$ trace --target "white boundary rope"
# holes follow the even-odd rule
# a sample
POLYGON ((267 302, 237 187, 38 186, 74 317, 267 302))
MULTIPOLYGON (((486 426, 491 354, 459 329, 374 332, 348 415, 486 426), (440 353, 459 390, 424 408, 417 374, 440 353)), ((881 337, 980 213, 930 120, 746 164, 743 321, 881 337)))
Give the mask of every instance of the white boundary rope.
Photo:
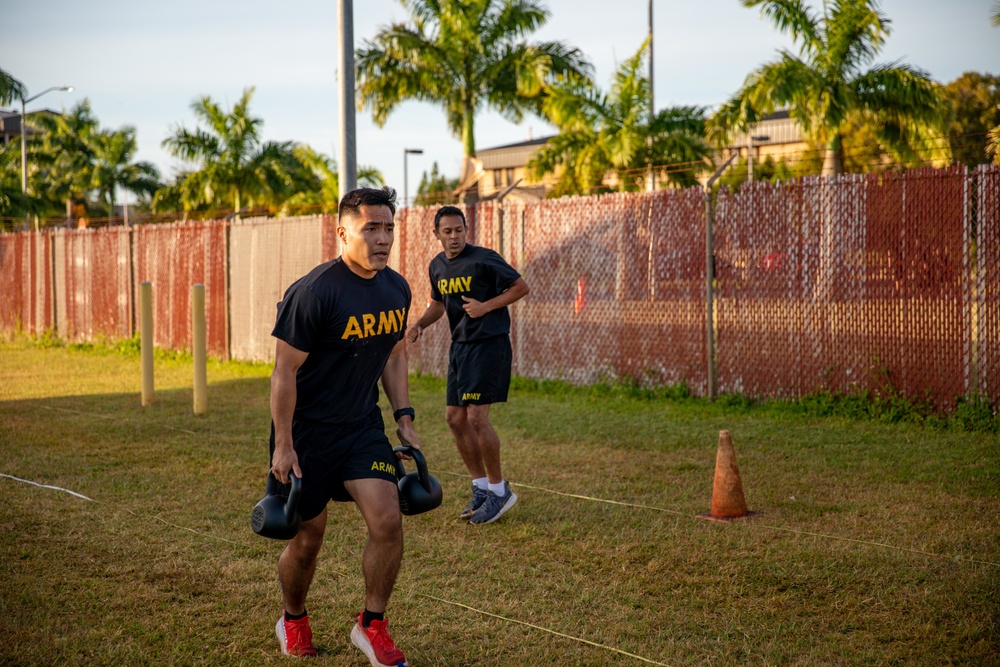
POLYGON ((512 623, 518 624, 558 636, 636 659, 654 665, 658 665, 662 667, 670 667, 665 663, 657 662, 648 658, 619 649, 574 636, 562 633, 542 626, 495 614, 460 603, 421 593, 415 593, 415 595, 469 610, 476 613, 512 623))
POLYGON ((521 483, 516 483, 515 486, 537 490, 556 495, 617 505, 622 506, 668 513, 683 516, 685 513, 675 510, 653 506, 629 503, 599 498, 576 494, 567 493, 521 483))
MULTIPOLYGON (((156 515, 141 515, 131 510, 124 509, 124 511, 133 516, 140 519, 145 518, 151 518, 173 528, 186 531, 205 538, 218 540, 235 545, 245 547, 250 545, 237 542, 211 534, 201 532, 172 523, 156 515)), ((5 478, 41 488, 49 489, 64 492, 87 501, 107 505, 105 502, 93 499, 84 495, 65 488, 49 485, 47 485, 6 474, 0 472, 0 478, 5 478)))
MULTIPOLYGON (((854 543, 906 552, 941 559, 996 567, 1000 567, 1000 562, 996 562, 963 557, 959 555, 952 556, 884 543, 829 534, 818 533, 769 524, 757 517, 753 524, 772 530, 789 532, 795 534, 854 543)), ((513 483, 512 486, 527 488, 540 491, 546 493, 596 502, 650 510, 684 516, 688 516, 686 513, 666 508, 637 504, 628 503, 584 495, 566 493, 545 488, 521 483, 513 483)), ((467 475, 445 471, 441 473, 452 476, 463 477, 467 475)))
POLYGON ((64 488, 55 486, 42 484, 32 481, 1 473, 0 472, 0 477, 35 486, 41 488, 49 489, 64 492, 91 502, 96 502, 93 499, 81 494, 64 488))
MULTIPOLYGON (((121 421, 120 417, 113 415, 104 415, 92 412, 80 411, 52 406, 40 405, 39 407, 49 410, 99 418, 103 419, 121 421)), ((193 435, 198 435, 196 432, 186 429, 160 424, 158 426, 161 428, 187 433, 193 435)))

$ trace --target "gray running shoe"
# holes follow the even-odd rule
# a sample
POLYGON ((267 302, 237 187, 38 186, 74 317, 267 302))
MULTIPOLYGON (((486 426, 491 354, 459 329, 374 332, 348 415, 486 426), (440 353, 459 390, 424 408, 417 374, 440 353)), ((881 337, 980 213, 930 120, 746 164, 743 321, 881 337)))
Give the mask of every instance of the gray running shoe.
POLYGON ((517 496, 510 488, 508 482, 504 482, 505 494, 501 497, 490 491, 488 492, 486 500, 480 508, 474 513, 470 519, 470 523, 477 525, 491 523, 498 519, 517 502, 517 496))
POLYGON ((460 514, 460 519, 470 519, 476 511, 483 505, 487 498, 487 490, 478 488, 473 482, 472 487, 472 499, 460 514))

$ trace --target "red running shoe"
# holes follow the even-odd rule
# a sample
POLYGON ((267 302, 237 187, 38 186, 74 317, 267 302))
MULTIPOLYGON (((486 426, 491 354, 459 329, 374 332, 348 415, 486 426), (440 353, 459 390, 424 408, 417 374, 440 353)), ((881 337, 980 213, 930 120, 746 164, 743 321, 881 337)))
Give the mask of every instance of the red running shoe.
POLYGON ((358 620, 351 632, 352 641, 366 656, 373 667, 407 667, 408 663, 402 651, 397 648, 387 630, 387 620, 373 620, 368 628, 361 627, 363 613, 358 615, 358 620))
POLYGON ((276 632, 283 654, 299 657, 317 657, 317 651, 312 643, 312 635, 307 616, 297 620, 285 620, 284 613, 276 624, 276 632))

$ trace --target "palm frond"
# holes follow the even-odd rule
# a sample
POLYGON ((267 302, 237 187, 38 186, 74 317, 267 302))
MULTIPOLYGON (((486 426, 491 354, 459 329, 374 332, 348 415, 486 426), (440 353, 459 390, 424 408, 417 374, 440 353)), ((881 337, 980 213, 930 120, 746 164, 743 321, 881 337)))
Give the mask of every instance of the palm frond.
POLYGON ((825 58, 831 69, 839 70, 843 76, 852 75, 871 62, 884 45, 889 34, 891 21, 870 4, 869 0, 839 0, 834 3, 828 22, 825 58))
POLYGON ((822 25, 821 20, 800 0, 742 0, 743 6, 748 8, 761 7, 761 15, 769 19, 780 31, 789 33, 795 42, 801 42, 802 53, 820 51, 823 42, 822 25))
POLYGON ((15 100, 23 100, 29 95, 26 86, 20 81, 2 69, 0 69, 0 104, 6 105, 11 103, 15 100))

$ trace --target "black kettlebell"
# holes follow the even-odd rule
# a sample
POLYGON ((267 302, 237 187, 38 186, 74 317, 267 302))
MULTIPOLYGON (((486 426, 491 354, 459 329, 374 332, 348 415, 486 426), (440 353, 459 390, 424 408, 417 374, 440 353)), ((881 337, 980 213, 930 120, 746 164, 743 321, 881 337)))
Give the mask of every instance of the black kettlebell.
POLYGON ((298 532, 301 520, 297 507, 301 491, 302 480, 290 471, 291 487, 287 497, 278 493, 281 485, 271 471, 269 471, 266 484, 266 496, 257 503, 252 512, 251 525, 254 532, 262 536, 274 539, 285 540, 293 538, 298 532))
POLYGON ((443 490, 437 479, 429 474, 424 456, 420 450, 407 446, 396 446, 393 451, 400 452, 412 456, 417 466, 417 471, 406 474, 402 460, 397 458, 396 463, 401 514, 408 515, 414 515, 430 511, 441 505, 443 498, 443 490))

